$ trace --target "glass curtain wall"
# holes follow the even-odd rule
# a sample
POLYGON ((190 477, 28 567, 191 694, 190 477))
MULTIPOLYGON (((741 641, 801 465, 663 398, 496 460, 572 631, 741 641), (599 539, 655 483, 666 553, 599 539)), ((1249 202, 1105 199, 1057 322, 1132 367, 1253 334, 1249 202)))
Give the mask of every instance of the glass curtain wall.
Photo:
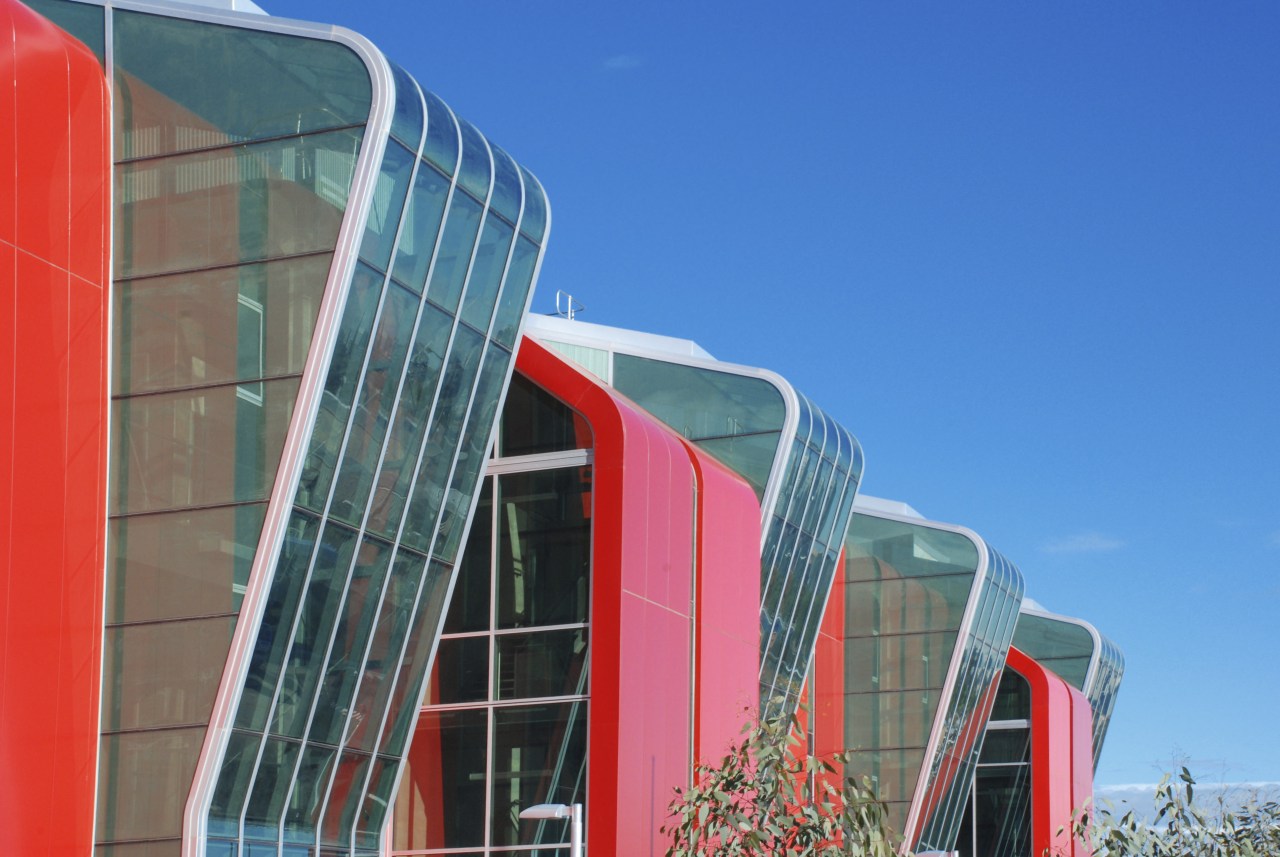
POLYGON ((851 434, 802 395, 797 395, 798 427, 783 451, 783 464, 776 464, 786 418, 785 399, 776 382, 759 376, 620 353, 613 354, 612 385, 663 422, 743 476, 763 499, 772 480, 776 485, 777 499, 772 516, 763 522, 760 697, 764 717, 793 712, 803 688, 862 469, 862 450, 851 434))
POLYGON ((969 802, 955 847, 962 857, 1032 857, 1031 776, 1030 687, 1026 680, 1007 667, 1003 673, 975 774, 969 802))
POLYGON ((1113 710, 1124 667, 1123 656, 1113 642, 1100 634, 1084 620, 1023 608, 1012 644, 1086 694, 1092 710, 1093 767, 1096 772, 1103 742, 1113 710))
POLYGON ((971 789, 974 769, 977 763, 1024 592, 1023 576, 1011 562, 984 543, 981 552, 986 554, 985 568, 980 565, 966 620, 958 639, 958 652, 953 658, 954 681, 949 678, 941 703, 944 713, 931 738, 923 783, 908 822, 908 834, 916 850, 950 850, 957 837, 971 789))
POLYGON ((392 854, 567 854, 567 825, 562 822, 520 822, 519 810, 536 804, 585 802, 592 504, 589 430, 577 414, 517 375, 505 406, 500 441, 460 563, 460 570, 410 752, 409 766, 396 801, 392 854))
POLYGON ((978 546, 963 533, 854 512, 845 543, 845 676, 844 747, 855 751, 846 775, 872 778, 888 807, 894 828, 902 830, 924 761, 946 680, 979 568, 978 546))
POLYGON ((375 855, 416 714, 464 533, 473 509, 547 226, 547 206, 536 179, 397 67, 395 111, 355 270, 338 328, 289 521, 207 815, 210 855, 302 854, 375 855))
POLYGON ((371 105, 371 82, 363 61, 343 45, 115 10, 112 30, 97 41, 113 44, 115 188, 109 523, 98 827, 99 855, 177 855, 182 815, 257 545, 344 212, 371 105))

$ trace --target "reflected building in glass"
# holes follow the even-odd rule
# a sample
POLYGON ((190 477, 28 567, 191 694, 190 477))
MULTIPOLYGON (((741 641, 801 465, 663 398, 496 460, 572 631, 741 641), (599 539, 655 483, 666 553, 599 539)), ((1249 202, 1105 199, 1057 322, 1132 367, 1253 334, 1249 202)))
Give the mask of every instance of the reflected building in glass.
POLYGON ((1009 857, 1044 846, 1045 817, 1086 796, 1124 666, 1117 648, 1089 626, 1022 603, 1022 573, 972 531, 926 520, 904 505, 859 496, 864 454, 852 434, 775 372, 717 361, 692 341, 527 314, 551 219, 538 179, 360 36, 340 28, 271 18, 247 0, 0 0, 0 118, 16 132, 0 141, 0 323, 15 336, 0 345, 3 485, 5 635, 0 636, 0 840, 10 852, 135 857, 337 857, 568 853, 564 823, 518 819, 534 803, 585 804, 588 850, 599 855, 662 855, 667 804, 700 762, 719 759, 747 721, 812 708, 806 724, 815 751, 854 750, 848 773, 873 777, 914 849, 966 850, 1004 823, 1009 857))

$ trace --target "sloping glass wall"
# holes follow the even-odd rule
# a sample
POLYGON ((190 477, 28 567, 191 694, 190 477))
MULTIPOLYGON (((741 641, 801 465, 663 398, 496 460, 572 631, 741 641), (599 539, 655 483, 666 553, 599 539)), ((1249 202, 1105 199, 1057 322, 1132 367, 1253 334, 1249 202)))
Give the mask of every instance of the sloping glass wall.
POLYGON ((208 815, 209 854, 316 848, 326 854, 375 854, 416 712, 460 547, 474 505, 546 228, 547 208, 536 180, 397 68, 395 114, 352 282, 337 333, 289 524, 208 815))
POLYGON ((104 682, 97 839, 112 853, 132 853, 124 843, 145 841, 148 854, 177 854, 182 816, 259 538, 369 117, 372 85, 364 63, 351 50, 338 44, 117 10, 105 40, 113 46, 115 184, 111 444, 104 682))

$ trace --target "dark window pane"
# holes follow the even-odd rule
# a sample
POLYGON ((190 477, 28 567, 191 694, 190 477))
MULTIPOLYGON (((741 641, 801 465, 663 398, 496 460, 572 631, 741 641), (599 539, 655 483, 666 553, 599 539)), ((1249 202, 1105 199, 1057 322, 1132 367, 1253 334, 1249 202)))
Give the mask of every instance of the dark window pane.
POLYGON ((318 814, 331 778, 336 751, 330 748, 309 746, 303 753, 294 785, 284 812, 282 837, 285 843, 314 843, 317 831, 318 814))
POLYGON ((586 702, 494 709, 494 728, 492 802, 492 845, 556 843, 565 841, 567 830, 564 823, 522 822, 517 818, 520 810, 541 803, 571 804, 585 798, 586 702))
POLYGON ((325 844, 349 846, 356 814, 359 807, 359 799, 367 780, 371 758, 363 753, 344 752, 336 769, 321 824, 321 842, 325 844))
POLYGON ((581 416, 522 375, 516 372, 512 377, 502 415, 499 456, 503 457, 588 448, 593 444, 590 428, 581 416))
POLYGON ((388 708, 388 726, 381 738, 380 754, 395 756, 402 752, 409 732, 415 721, 435 640, 435 629, 439 627, 448 586, 453 572, 452 567, 432 560, 428 566, 428 572, 405 646, 405 655, 388 708))
POLYGON ((508 628, 583 622, 587 621, 590 560, 591 468, 585 467, 498 476, 498 560, 497 627, 508 628))
POLYGON ((408 758, 408 764, 395 815, 392 846, 396 850, 482 846, 484 842, 484 814, 481 808, 485 805, 487 773, 487 711, 477 710, 424 712, 419 720, 408 758))
POLYGON ((494 694, 495 699, 511 699, 558 696, 585 695, 587 688, 587 629, 576 629, 527 634, 504 634, 495 637, 494 694))
POLYGON ((452 176, 455 171, 458 158, 458 129, 451 112, 439 98, 425 89, 423 93, 427 104, 427 137, 423 154, 447 175, 452 176))
POLYGON ((417 151, 421 143, 424 118, 423 103, 420 91, 416 82, 405 70, 395 63, 390 63, 395 82, 396 94, 392 126, 392 135, 412 151, 417 151))
POLYGON ((523 235, 517 241, 503 289, 499 298, 492 329, 492 338, 508 348, 513 348, 518 330, 522 322, 532 285, 532 280, 539 254, 538 248, 523 235))
POLYGON ((293 778, 300 748, 295 742, 269 738, 264 745, 244 817, 244 838, 276 840, 279 834, 279 828, 286 798, 293 778))
POLYGON ((230 736, 212 799, 208 820, 210 835, 239 836, 239 825, 257 757, 261 736, 235 729, 230 736))
POLYGON ((471 530, 459 564, 458 579, 455 585, 444 627, 445 634, 488 630, 490 626, 490 608, 492 540, 492 496, 493 478, 484 479, 471 530))
POLYGON ((481 331, 488 331, 499 289, 505 271, 513 233, 513 228, 491 214, 486 220, 476 252, 462 305, 461 319, 481 331))
POLYGON ((490 641, 489 636, 447 639, 440 642, 428 687, 423 703, 429 705, 484 701, 488 699, 490 641))
POLYGON ((467 189, 478 201, 487 199, 491 177, 491 158, 487 141, 467 120, 459 120, 462 143, 461 165, 458 176, 458 184, 467 189))

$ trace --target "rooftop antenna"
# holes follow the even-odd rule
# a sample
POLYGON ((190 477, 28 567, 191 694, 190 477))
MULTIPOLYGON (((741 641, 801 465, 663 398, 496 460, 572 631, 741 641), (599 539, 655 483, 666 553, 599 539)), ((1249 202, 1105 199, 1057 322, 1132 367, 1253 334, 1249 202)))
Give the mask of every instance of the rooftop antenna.
POLYGON ((574 320, 576 313, 586 310, 584 306, 572 296, 562 290, 557 290, 555 299, 556 307, 554 315, 570 320, 574 320))

